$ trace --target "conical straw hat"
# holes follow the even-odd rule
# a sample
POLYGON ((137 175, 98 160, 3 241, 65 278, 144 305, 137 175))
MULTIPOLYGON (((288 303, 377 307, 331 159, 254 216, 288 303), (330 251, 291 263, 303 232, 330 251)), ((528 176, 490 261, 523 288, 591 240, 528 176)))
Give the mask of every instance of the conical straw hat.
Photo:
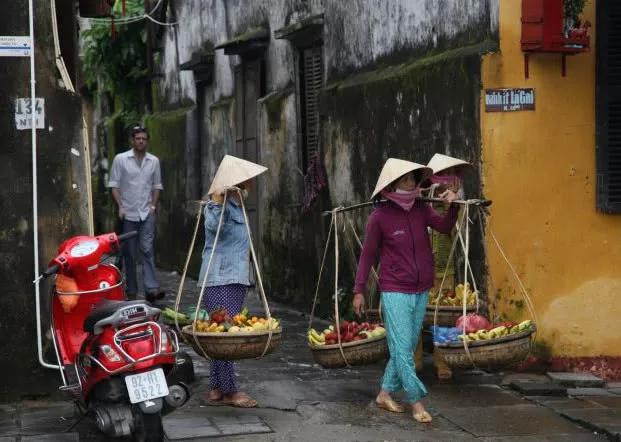
POLYGON ((225 188, 238 185, 265 172, 267 168, 252 162, 229 155, 225 155, 220 164, 208 192, 208 196, 219 191, 223 191, 225 188))
POLYGON ((420 164, 395 158, 389 158, 384 165, 381 172, 371 198, 373 198, 384 189, 388 185, 402 176, 412 171, 419 170, 423 170, 424 174, 423 180, 427 178, 432 174, 432 170, 430 168, 420 164))
POLYGON ((472 165, 466 161, 448 156, 442 154, 436 153, 431 159, 426 166, 433 170, 433 174, 436 174, 449 168, 454 167, 464 168, 465 167, 471 167, 472 165))

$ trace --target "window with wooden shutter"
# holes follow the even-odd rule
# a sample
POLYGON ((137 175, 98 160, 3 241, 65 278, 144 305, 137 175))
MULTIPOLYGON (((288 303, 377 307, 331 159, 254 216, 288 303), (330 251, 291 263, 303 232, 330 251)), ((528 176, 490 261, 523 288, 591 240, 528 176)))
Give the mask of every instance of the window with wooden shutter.
MULTIPOLYGON (((265 92, 265 64, 263 58, 252 58, 242 57, 242 63, 237 66, 234 71, 235 77, 235 155, 252 162, 259 163, 260 159, 257 124, 257 101, 265 92)), ((258 185, 255 191, 251 192, 245 202, 253 237, 258 240, 260 233, 258 229, 260 189, 258 185)))
POLYGON ((319 148, 319 139, 320 135, 319 126, 319 93, 322 86, 323 78, 323 67, 322 46, 316 46, 314 47, 300 49, 300 100, 302 143, 302 166, 304 171, 306 171, 311 160, 317 156, 319 148))
POLYGON ((597 208, 606 213, 621 213, 621 2, 614 0, 597 0, 597 70, 596 75, 597 81, 596 92, 597 160, 597 208))

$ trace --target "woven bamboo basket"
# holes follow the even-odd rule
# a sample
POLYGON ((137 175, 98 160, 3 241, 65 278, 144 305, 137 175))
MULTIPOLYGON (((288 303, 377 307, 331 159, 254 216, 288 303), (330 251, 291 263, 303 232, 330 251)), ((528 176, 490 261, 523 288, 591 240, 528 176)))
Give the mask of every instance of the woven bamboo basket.
MULTIPOLYGON (((462 306, 438 306, 437 321, 437 325, 443 327, 454 327, 457 319, 463 314, 463 310, 462 306)), ((435 305, 427 304, 424 320, 424 326, 433 326, 434 324, 435 305)), ((472 305, 473 306, 467 306, 466 311, 468 313, 472 313, 476 310, 476 306, 472 305)))
MULTIPOLYGON (((211 359, 220 360, 235 360, 257 358, 262 356, 269 338, 269 331, 264 331, 231 333, 225 332, 221 333, 213 332, 196 332, 192 331, 192 325, 188 325, 182 328, 183 333, 198 355, 203 355, 203 350, 211 359), (194 338, 195 335, 201 346, 199 346, 194 338)), ((281 341, 282 329, 280 328, 272 331, 272 337, 268 348, 264 355, 269 354, 277 349, 281 341)))
POLYGON ((466 369, 476 367, 481 369, 494 370, 505 368, 516 365, 524 361, 528 356, 531 350, 531 336, 534 332, 534 329, 509 335, 499 338, 488 340, 468 342, 469 357, 464 348, 463 343, 439 344, 435 346, 442 356, 449 367, 466 369))
POLYGON ((347 361, 344 360, 338 344, 317 346, 310 346, 313 357, 316 363, 326 368, 339 368, 346 367, 348 363, 350 366, 359 365, 364 365, 388 358, 388 349, 386 337, 382 336, 383 337, 371 338, 359 341, 344 343, 342 344, 343 352, 347 361))

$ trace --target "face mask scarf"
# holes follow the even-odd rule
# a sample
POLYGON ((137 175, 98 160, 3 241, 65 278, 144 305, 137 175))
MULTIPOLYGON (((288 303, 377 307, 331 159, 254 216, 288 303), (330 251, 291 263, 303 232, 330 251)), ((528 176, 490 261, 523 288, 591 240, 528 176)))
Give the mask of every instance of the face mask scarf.
POLYGON ((381 191, 381 195, 385 198, 393 202, 401 207, 404 211, 410 211, 413 206, 415 202, 416 198, 420 196, 420 190, 418 189, 411 191, 406 191, 398 189, 394 192, 390 192, 385 189, 381 191))

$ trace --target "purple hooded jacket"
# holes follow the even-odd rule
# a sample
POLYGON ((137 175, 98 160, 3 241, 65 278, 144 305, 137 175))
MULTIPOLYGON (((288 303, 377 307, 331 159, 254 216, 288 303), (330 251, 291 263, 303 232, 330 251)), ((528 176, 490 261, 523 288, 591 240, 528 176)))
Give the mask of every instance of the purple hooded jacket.
POLYGON ((382 292, 392 291, 411 294, 429 290, 434 285, 434 260, 427 228, 429 226, 442 233, 449 233, 455 225, 459 209, 456 204, 451 204, 445 215, 440 215, 428 204, 418 200, 409 212, 391 202, 382 203, 372 212, 367 221, 365 237, 356 275, 354 293, 364 293, 371 266, 374 264, 378 255, 380 260, 379 286, 382 292))

